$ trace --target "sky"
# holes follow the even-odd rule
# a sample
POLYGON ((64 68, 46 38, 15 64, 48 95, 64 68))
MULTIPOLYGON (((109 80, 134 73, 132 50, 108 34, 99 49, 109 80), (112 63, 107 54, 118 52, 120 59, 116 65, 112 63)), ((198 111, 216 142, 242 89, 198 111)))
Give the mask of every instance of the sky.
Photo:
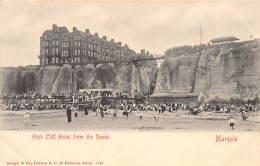
POLYGON ((32 1, 18 2, 8 2, 2 1, 0 4, 0 42, 1 67, 15 66, 36 65, 40 63, 38 57, 40 50, 40 37, 45 30, 53 29, 51 25, 66 26, 70 32, 74 26, 81 30, 89 29, 92 34, 98 33, 100 37, 107 36, 108 40, 113 39, 117 42, 121 42, 137 52, 143 49, 153 54, 163 54, 168 49, 175 46, 199 44, 200 37, 199 33, 200 25, 202 30, 202 43, 207 43, 213 38, 223 37, 232 35, 243 40, 250 40, 250 34, 255 38, 260 38, 260 22, 258 18, 260 15, 260 1, 212 1, 208 2, 204 1, 168 2, 84 2, 80 1, 72 2, 65 1, 55 2, 36 2, 32 1))

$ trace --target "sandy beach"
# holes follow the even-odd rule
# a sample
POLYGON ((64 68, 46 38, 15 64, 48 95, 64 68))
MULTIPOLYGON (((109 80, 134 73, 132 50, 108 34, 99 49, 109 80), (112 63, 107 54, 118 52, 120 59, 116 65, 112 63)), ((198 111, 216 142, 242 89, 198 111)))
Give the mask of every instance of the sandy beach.
POLYGON ((120 130, 145 131, 163 131, 171 130, 186 131, 230 131, 228 120, 230 115, 234 116, 236 122, 234 131, 260 131, 260 112, 254 112, 248 113, 249 117, 246 121, 242 121, 241 114, 236 112, 226 113, 202 112, 197 115, 190 115, 188 111, 165 112, 162 114, 152 111, 133 111, 128 118, 122 113, 124 112, 119 109, 117 119, 113 119, 112 110, 109 110, 108 114, 105 114, 104 118, 97 116, 95 112, 90 111, 89 115, 85 115, 81 110, 78 114, 78 119, 74 119, 74 113, 71 123, 67 123, 66 109, 61 109, 59 110, 43 110, 39 111, 33 110, 29 110, 31 117, 28 127, 24 127, 24 120, 23 116, 26 111, 0 111, 0 130, 32 130, 41 131, 60 130, 71 131, 98 130, 102 131, 113 130, 117 131, 120 130), (159 116, 158 121, 153 120, 155 115, 159 116), (140 112, 142 112, 142 120, 139 119, 140 112))

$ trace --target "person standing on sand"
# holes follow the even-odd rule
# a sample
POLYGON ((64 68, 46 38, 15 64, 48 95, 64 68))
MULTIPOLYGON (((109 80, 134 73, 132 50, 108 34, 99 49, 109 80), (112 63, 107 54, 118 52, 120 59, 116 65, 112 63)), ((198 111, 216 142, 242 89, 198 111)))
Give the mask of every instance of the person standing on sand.
POLYGON ((234 117, 229 117, 229 122, 230 130, 233 130, 234 129, 235 121, 234 117))
POLYGON ((25 122, 24 124, 27 128, 28 127, 30 116, 29 112, 28 111, 24 114, 24 118, 25 122))
POLYGON ((67 109, 66 114, 68 119, 68 123, 72 122, 71 121, 71 110, 70 105, 67 109))
POLYGON ((157 123, 157 120, 160 118, 156 115, 154 115, 154 119, 157 123))
POLYGON ((140 121, 142 118, 142 113, 140 111, 139 115, 140 121))
POLYGON ((103 107, 100 107, 100 110, 101 118, 104 118, 104 111, 103 107))
POLYGON ((89 106, 85 105, 84 107, 85 115, 88 115, 88 112, 89 106))
POLYGON ((117 113, 116 108, 113 113, 113 119, 111 120, 117 119, 117 113))
POLYGON ((77 120, 78 118, 78 108, 75 108, 74 111, 75 112, 74 115, 76 116, 73 118, 77 120))

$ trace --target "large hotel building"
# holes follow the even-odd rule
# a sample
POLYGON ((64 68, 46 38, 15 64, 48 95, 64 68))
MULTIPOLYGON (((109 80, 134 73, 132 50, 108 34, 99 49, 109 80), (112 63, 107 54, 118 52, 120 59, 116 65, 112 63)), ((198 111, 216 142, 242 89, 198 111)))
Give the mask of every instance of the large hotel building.
POLYGON ((112 38, 109 42, 106 36, 100 38, 96 32, 93 36, 86 28, 85 32, 81 31, 74 27, 72 32, 69 32, 66 27, 57 27, 57 25, 53 24, 52 30, 46 30, 40 38, 40 55, 39 57, 41 66, 50 65, 75 64, 82 64, 93 61, 98 60, 128 60, 134 58, 136 59, 140 57, 145 58, 151 57, 153 55, 149 55, 149 52, 145 52, 145 50, 141 50, 141 53, 137 53, 131 49, 126 45, 122 46, 120 41, 116 43, 112 38))

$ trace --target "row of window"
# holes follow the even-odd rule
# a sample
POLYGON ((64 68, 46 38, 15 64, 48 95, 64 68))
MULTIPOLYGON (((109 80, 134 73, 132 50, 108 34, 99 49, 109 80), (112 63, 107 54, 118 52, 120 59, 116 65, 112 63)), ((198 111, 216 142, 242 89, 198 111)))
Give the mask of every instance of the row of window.
MULTIPOLYGON (((54 33, 56 34, 53 34, 53 38, 56 39, 58 39, 59 34, 58 33, 54 33)), ((46 35, 44 35, 44 39, 47 39, 49 37, 46 35)))
MULTIPOLYGON (((88 43, 85 43, 85 48, 95 49, 96 50, 100 50, 101 48, 99 46, 88 43)), ((53 47, 54 46, 58 46, 59 45, 59 41, 57 40, 56 40, 52 42, 53 47)), ((62 45, 63 49, 65 47, 69 47, 69 43, 67 42, 63 42, 62 45)), ((73 44, 76 46, 81 46, 81 42, 78 41, 73 44)), ((48 41, 43 41, 43 46, 49 46, 48 41)))
MULTIPOLYGON (((100 55, 102 54, 88 50, 84 50, 82 53, 84 55, 93 56, 91 57, 96 56, 94 57, 98 56, 102 56, 100 55)), ((59 48, 52 48, 52 50, 51 54, 54 55, 59 55, 59 48)), ((81 50, 80 49, 76 49, 73 51, 73 55, 76 56, 80 56, 81 54, 81 50)), ((62 50, 61 52, 61 56, 69 56, 69 50, 62 50)), ((47 48, 45 49, 43 49, 43 55, 48 55, 49 53, 49 49, 47 48)), ((124 57, 124 54, 120 53, 118 53, 115 55, 122 57, 120 58, 124 57)))
MULTIPOLYGON (((52 64, 65 63, 74 63, 87 62, 88 59, 85 57, 84 56, 81 60, 81 57, 68 58, 62 59, 58 57, 53 57, 50 59, 52 64)), ((95 59, 95 58, 107 60, 114 59, 113 57, 105 56, 102 58, 100 54, 97 56, 92 57, 95 59)), ((48 58, 44 58, 42 63, 44 64, 42 65, 46 65, 49 64, 48 58)), ((123 58, 122 56, 121 58, 123 58)))
MULTIPOLYGON (((80 57, 78 57, 67 59, 69 58, 63 59, 59 59, 58 57, 54 57, 50 59, 52 64, 65 63, 80 63, 81 61, 80 57)), ((49 64, 49 60, 46 58, 45 60, 44 58, 43 64, 49 64)))
MULTIPOLYGON (((88 48, 92 50, 94 49, 100 51, 101 49, 101 47, 95 44, 93 44, 85 42, 84 45, 85 43, 85 48, 88 48)), ((69 47, 69 42, 63 42, 62 45, 63 48, 65 48, 69 47)), ((52 44, 53 46, 57 46, 59 45, 59 41, 57 40, 53 41, 52 40, 52 44)), ((74 41, 74 46, 81 46, 81 42, 80 41, 76 41, 75 43, 74 41)), ((105 48, 105 52, 107 53, 111 53, 112 52, 113 54, 113 51, 108 48, 105 48)), ((49 45, 48 41, 43 41, 43 46, 47 46, 49 45)), ((124 54, 129 54, 129 52, 128 51, 121 50, 118 52, 126 53, 124 54)), ((78 36, 74 39, 78 39, 76 38, 81 36, 78 36)))

